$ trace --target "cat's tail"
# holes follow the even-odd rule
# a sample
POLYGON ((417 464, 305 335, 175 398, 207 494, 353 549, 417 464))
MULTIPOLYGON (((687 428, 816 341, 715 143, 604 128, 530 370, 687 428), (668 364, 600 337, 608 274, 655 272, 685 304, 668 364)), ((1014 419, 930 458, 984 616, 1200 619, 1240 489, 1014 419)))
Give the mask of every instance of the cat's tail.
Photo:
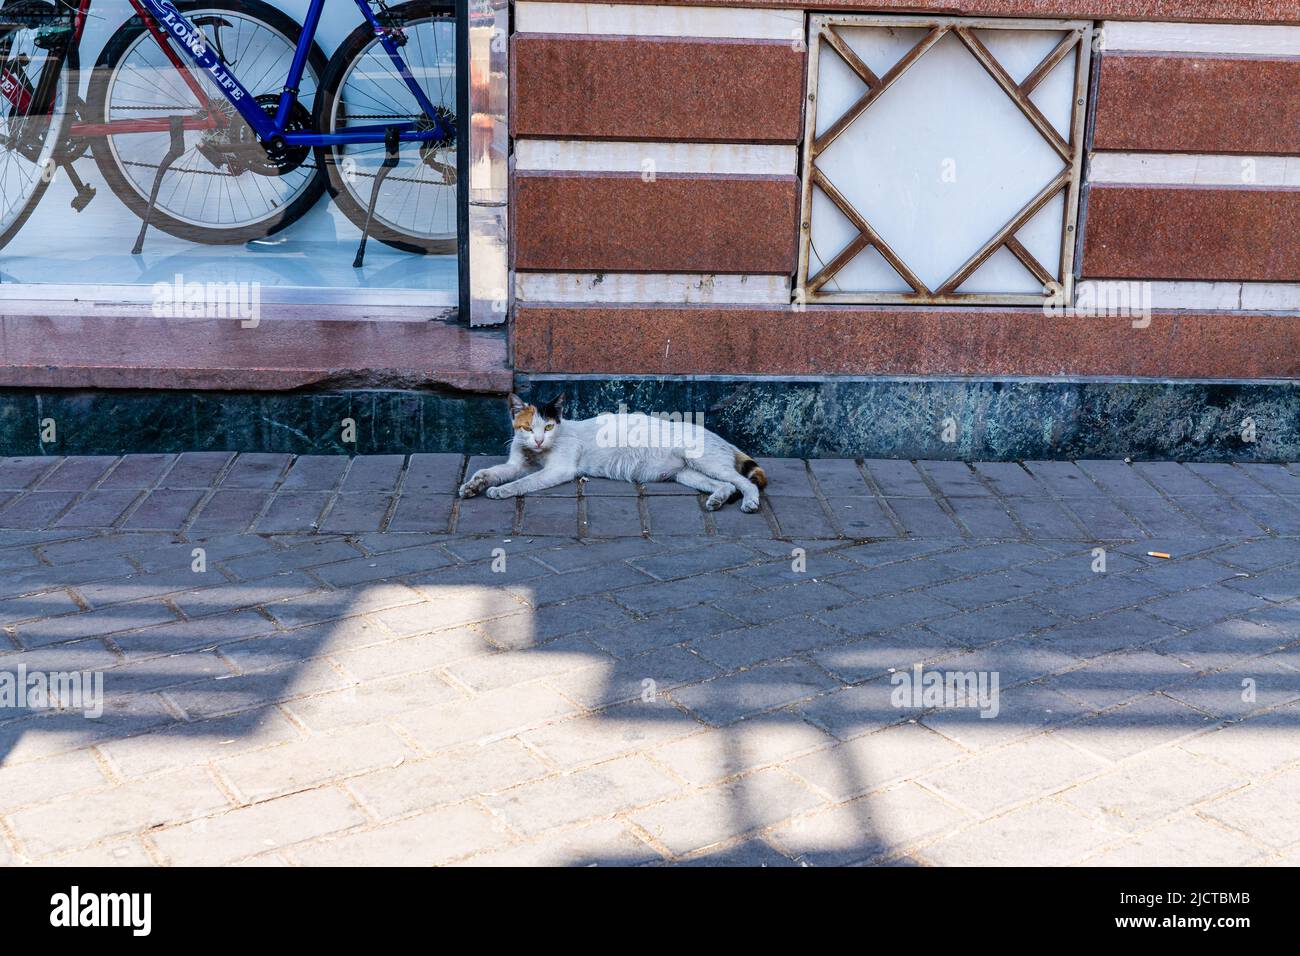
POLYGON ((742 476, 751 480, 761 489, 767 488, 767 479, 765 473, 754 459, 742 451, 736 450, 734 458, 734 464, 736 469, 742 476))

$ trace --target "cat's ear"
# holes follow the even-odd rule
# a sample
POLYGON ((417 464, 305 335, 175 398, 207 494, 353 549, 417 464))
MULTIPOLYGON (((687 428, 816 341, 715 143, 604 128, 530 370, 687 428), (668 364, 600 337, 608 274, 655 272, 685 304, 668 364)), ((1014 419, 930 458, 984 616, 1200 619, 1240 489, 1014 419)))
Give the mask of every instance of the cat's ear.
POLYGON ((563 392, 557 395, 547 404, 546 409, 550 414, 549 417, 553 418, 556 422, 562 418, 563 407, 565 396, 563 392))
POLYGON ((508 398, 510 415, 512 419, 518 416, 523 409, 528 406, 516 393, 511 392, 508 398))

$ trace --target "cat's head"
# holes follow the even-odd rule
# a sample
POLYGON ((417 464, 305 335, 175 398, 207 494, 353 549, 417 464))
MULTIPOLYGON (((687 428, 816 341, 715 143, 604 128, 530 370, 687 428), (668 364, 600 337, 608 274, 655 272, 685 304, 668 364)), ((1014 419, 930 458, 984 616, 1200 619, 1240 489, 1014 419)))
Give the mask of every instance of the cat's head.
POLYGON ((515 440, 521 443, 529 451, 544 451, 550 448, 560 430, 564 397, 562 392, 547 403, 529 404, 511 392, 509 399, 509 406, 515 440))

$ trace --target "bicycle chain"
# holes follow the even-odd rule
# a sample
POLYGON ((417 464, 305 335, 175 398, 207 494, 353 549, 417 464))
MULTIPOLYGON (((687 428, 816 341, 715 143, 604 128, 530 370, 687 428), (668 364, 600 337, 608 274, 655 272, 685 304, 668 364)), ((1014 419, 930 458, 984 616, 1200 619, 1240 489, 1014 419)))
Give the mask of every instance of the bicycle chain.
MULTIPOLYGON (((236 178, 229 173, 209 170, 185 169, 178 169, 173 167, 169 172, 232 178, 236 178)), ((420 179, 390 175, 385 181, 398 182, 403 182, 426 185, 440 185, 420 179)), ((120 165, 138 167, 156 170, 159 164, 151 164, 134 161, 119 160, 120 165)), ((361 178, 374 178, 376 174, 372 174, 356 171, 352 175, 361 178)), ((297 168, 314 170, 320 167, 305 163, 297 168)))

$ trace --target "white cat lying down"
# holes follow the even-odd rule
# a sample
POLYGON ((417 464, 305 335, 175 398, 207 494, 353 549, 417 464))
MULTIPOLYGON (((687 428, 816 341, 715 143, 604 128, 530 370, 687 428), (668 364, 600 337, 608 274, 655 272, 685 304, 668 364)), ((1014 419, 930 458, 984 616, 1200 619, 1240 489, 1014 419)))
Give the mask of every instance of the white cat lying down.
POLYGON ((709 495, 705 507, 715 511, 739 492, 742 512, 756 512, 759 507, 759 491, 768 483, 765 475, 754 459, 702 426, 688 422, 666 422, 638 413, 612 413, 575 421, 562 420, 563 394, 546 404, 530 405, 512 393, 508 398, 514 431, 508 462, 475 472, 458 490, 463 499, 485 491, 489 498, 508 498, 546 489, 582 476, 641 482, 673 480, 709 495))

